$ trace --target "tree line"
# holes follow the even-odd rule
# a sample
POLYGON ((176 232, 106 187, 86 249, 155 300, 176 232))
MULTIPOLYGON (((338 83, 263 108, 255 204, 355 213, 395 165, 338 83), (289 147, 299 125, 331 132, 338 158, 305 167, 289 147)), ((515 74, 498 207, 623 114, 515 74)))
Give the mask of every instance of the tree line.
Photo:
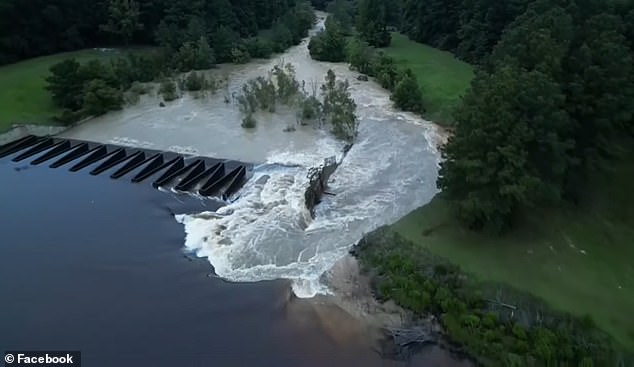
MULTIPOLYGON (((254 37, 263 29, 277 28, 279 38, 288 37, 294 38, 295 29, 303 26, 293 17, 288 17, 288 12, 301 1, 295 0, 98 0, 93 1, 71 0, 2 0, 0 4, 0 64, 15 62, 26 58, 85 48, 134 44, 169 46, 176 49, 188 42, 197 42, 202 37, 208 38, 209 43, 213 45, 220 41, 230 44, 237 39, 254 37)), ((217 59, 224 61, 230 51, 219 49, 217 59)))

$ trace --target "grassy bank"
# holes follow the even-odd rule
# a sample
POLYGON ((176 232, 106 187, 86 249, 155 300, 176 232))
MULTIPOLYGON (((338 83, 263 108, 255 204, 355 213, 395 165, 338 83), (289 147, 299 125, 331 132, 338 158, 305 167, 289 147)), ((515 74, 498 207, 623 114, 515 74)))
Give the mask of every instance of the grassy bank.
POLYGON ((383 51, 394 59, 398 65, 411 68, 415 74, 422 88, 425 105, 427 110, 426 117, 434 122, 444 125, 451 125, 453 121, 451 114, 452 110, 458 105, 461 97, 468 87, 473 77, 473 67, 470 65, 455 58, 451 53, 440 50, 409 40, 406 36, 393 32, 391 45, 383 51))
POLYGON ((625 159, 612 173, 597 179, 593 186, 602 188, 589 202, 576 210, 557 210, 534 213, 527 217, 524 225, 513 233, 500 238, 485 236, 466 231, 452 220, 446 204, 442 199, 437 197, 428 205, 414 211, 393 225, 392 229, 417 245, 445 258, 481 279, 505 283, 538 296, 554 308, 580 316, 589 315, 599 327, 606 331, 629 349, 634 350, 634 255, 634 194, 630 189, 634 184, 634 166, 625 159))
POLYGON ((81 63, 93 59, 110 59, 121 55, 121 51, 101 51, 93 49, 79 51, 64 53, 35 58, 0 67, 0 117, 0 133, 9 129, 12 124, 18 123, 41 124, 51 124, 53 117, 61 111, 53 105, 49 92, 44 89, 46 83, 45 79, 49 74, 49 67, 68 58, 74 58, 81 63))

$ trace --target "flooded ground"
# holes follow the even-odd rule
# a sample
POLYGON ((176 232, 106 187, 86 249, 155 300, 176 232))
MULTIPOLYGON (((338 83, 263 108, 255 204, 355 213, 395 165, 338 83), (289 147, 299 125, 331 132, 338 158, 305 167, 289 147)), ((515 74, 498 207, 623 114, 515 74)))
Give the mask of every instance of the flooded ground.
MULTIPOLYGON (((65 137, 198 154, 259 163, 250 182, 246 185, 235 202, 217 212, 218 217, 197 217, 195 212, 184 212, 176 218, 184 224, 186 234, 185 247, 198 255, 208 259, 219 276, 232 281, 247 282, 278 279, 291 279, 295 293, 302 298, 329 292, 319 281, 319 277, 347 252, 362 235, 381 225, 393 222, 412 210, 428 202, 437 192, 435 185, 439 156, 436 145, 440 135, 434 125, 412 114, 395 111, 387 93, 374 82, 358 82, 356 73, 343 64, 333 64, 313 61, 308 54, 307 39, 276 59, 234 66, 224 66, 215 72, 227 75, 230 81, 229 93, 237 91, 246 80, 265 74, 279 62, 290 63, 295 67, 298 79, 310 84, 321 82, 329 68, 350 81, 352 94, 357 104, 360 127, 357 141, 331 179, 328 190, 337 195, 326 197, 317 209, 315 219, 310 218, 304 206, 307 168, 320 164, 324 158, 341 154, 342 143, 336 140, 327 132, 311 126, 303 127, 294 132, 283 132, 284 127, 295 123, 294 113, 280 113, 259 118, 258 128, 247 131, 240 126, 241 117, 236 105, 224 103, 224 91, 206 99, 182 98, 162 108, 155 97, 147 97, 138 105, 97 118, 62 134, 65 137), (259 180, 266 175, 268 180, 259 180)), ((321 18, 313 33, 322 26, 324 14, 320 14, 321 18)))

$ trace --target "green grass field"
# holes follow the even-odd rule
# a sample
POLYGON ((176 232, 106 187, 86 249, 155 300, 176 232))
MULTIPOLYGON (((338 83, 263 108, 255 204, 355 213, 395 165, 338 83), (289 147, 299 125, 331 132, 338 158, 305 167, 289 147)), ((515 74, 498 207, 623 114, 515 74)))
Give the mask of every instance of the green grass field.
POLYGON ((4 66, 0 66, 0 110, 0 133, 9 129, 12 124, 18 123, 41 124, 52 124, 52 119, 59 111, 52 102, 49 92, 44 89, 46 84, 45 79, 49 74, 49 67, 68 58, 74 58, 81 63, 95 58, 104 59, 114 58, 122 53, 118 51, 102 51, 90 49, 80 51, 58 54, 35 58, 4 66))
POLYGON ((475 234, 465 230, 452 220, 445 202, 438 196, 428 205, 416 210, 394 224, 392 228, 407 238, 458 265, 481 279, 503 282, 542 298, 554 308, 581 316, 590 315, 597 325, 612 335, 624 346, 634 351, 634 227, 634 166, 626 161, 617 168, 618 174, 606 177, 594 187, 601 187, 603 192, 577 211, 570 210, 546 211, 533 214, 522 228, 502 238, 498 238, 475 234))
POLYGON ((426 118, 445 126, 452 124, 452 111, 458 104, 461 97, 467 89, 473 77, 473 67, 466 63, 455 58, 451 53, 439 50, 410 40, 405 36, 397 33, 393 33, 391 46, 384 49, 385 53, 394 58, 398 65, 411 68, 417 77, 422 88, 426 110, 426 118))

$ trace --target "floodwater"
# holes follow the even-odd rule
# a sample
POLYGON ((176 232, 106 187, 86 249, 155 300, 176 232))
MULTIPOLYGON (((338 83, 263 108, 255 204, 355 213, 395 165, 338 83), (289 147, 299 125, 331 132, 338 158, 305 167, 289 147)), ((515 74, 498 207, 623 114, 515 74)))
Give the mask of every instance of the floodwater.
MULTIPOLYGON (((307 47, 308 39, 274 60, 253 62, 245 65, 225 66, 214 72, 229 76, 229 89, 212 97, 199 99, 185 97, 161 108, 156 97, 147 97, 140 104, 94 119, 61 135, 65 137, 157 149, 185 152, 257 163, 254 175, 233 203, 217 211, 215 216, 196 217, 200 210, 181 210, 177 220, 183 224, 184 247, 210 262, 217 274, 227 280, 238 282, 286 279, 291 281, 294 293, 301 298, 329 292, 319 281, 320 276, 348 251, 363 235, 381 225, 391 223, 430 200, 437 192, 435 184, 440 156, 436 148, 438 135, 434 125, 412 114, 400 112, 393 108, 388 93, 373 82, 359 82, 346 65, 317 62, 309 58, 307 47), (322 81, 328 69, 334 70, 338 77, 348 79, 351 84, 351 93, 357 104, 360 126, 357 140, 331 179, 328 190, 336 195, 326 197, 317 208, 314 220, 306 211, 304 201, 307 170, 331 156, 341 157, 342 144, 325 131, 307 125, 294 132, 283 132, 284 128, 296 123, 293 112, 258 116, 258 127, 251 131, 240 127, 241 116, 236 105, 225 103, 224 96, 239 90, 245 80, 266 74, 273 66, 283 62, 293 64, 299 80, 305 81, 308 90, 322 81)), ((323 26, 324 16, 322 12, 313 33, 323 26)))
POLYGON ((96 177, 88 174, 94 165, 72 174, 66 166, 58 169, 11 162, 9 157, 0 160, 0 231, 2 235, 0 246, 0 350, 80 350, 86 366, 269 366, 273 367, 428 366, 462 366, 437 349, 430 349, 407 363, 382 360, 371 350, 376 334, 332 305, 291 297, 288 281, 281 280, 252 283, 230 283, 214 276, 207 260, 189 257, 182 247, 183 228, 169 212, 193 212, 216 209, 215 202, 156 190, 148 184, 132 184, 129 180, 137 171, 129 173, 126 179, 110 180, 110 170, 96 177))

